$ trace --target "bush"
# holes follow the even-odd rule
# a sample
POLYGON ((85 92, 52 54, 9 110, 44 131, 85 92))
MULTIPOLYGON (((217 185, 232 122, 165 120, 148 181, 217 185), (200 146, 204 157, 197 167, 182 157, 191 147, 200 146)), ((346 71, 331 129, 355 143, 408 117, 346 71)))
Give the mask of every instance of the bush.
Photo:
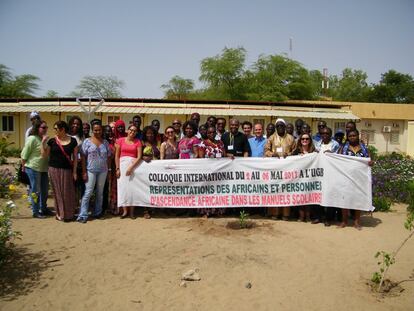
POLYGON ((388 199, 384 197, 375 197, 374 195, 373 200, 373 206, 374 206, 376 211, 381 211, 386 212, 390 210, 391 206, 391 201, 388 199))
POLYGON ((375 147, 371 145, 370 145, 367 147, 368 149, 371 160, 376 160, 378 157, 378 149, 375 147))
POLYGON ((22 149, 17 147, 9 147, 4 150, 4 156, 7 157, 11 157, 20 158, 21 153, 22 149))
POLYGON ((414 160, 409 157, 397 153, 393 153, 389 155, 380 156, 379 155, 372 168, 372 176, 373 196, 374 200, 379 200, 379 198, 387 199, 391 202, 398 202, 409 203, 410 194, 409 185, 414 179, 414 160))
POLYGON ((15 177, 11 172, 10 170, 6 168, 7 169, 0 169, 0 198, 9 198, 10 196, 10 190, 13 190, 13 187, 15 183, 15 177))
POLYGON ((12 230, 11 217, 12 212, 16 207, 13 201, 8 201, 6 204, 0 207, 0 266, 2 265, 6 258, 9 252, 12 245, 12 241, 21 234, 12 230))
POLYGON ((410 213, 414 213, 414 181, 410 181, 412 182, 408 183, 408 187, 407 187, 409 194, 408 206, 408 210, 410 213))
POLYGON ((13 142, 8 142, 8 136, 6 136, 3 134, 0 139, 0 164, 6 163, 7 151, 6 151, 9 146, 15 143, 13 142))

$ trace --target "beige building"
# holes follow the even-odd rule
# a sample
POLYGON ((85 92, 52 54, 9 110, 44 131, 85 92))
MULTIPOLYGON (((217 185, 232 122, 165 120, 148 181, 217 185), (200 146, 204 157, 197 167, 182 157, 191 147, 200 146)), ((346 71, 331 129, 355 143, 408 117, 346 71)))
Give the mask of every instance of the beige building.
POLYGON ((355 120, 362 137, 368 144, 374 146, 382 153, 396 151, 414 155, 414 104, 388 104, 318 101, 259 102, 243 101, 208 101, 186 100, 178 101, 158 99, 107 99, 99 107, 99 100, 82 100, 82 108, 74 98, 59 98, 55 99, 38 98, 34 99, 0 99, 0 134, 8 136, 9 141, 14 142, 16 147, 22 147, 24 143, 24 136, 26 129, 30 126, 29 113, 33 111, 38 111, 43 119, 50 125, 59 120, 67 120, 74 115, 78 115, 85 121, 95 118, 101 119, 104 125, 122 118, 128 125, 134 115, 141 115, 143 122, 143 126, 148 125, 156 118, 161 122, 161 131, 176 118, 184 121, 188 119, 193 112, 199 112, 201 116, 201 123, 205 122, 208 116, 224 117, 228 120, 233 117, 237 118, 241 121, 259 122, 265 125, 280 117, 292 123, 299 118, 310 124, 314 133, 317 129, 316 125, 319 120, 325 120, 334 131, 345 128, 345 123, 349 120, 355 120))

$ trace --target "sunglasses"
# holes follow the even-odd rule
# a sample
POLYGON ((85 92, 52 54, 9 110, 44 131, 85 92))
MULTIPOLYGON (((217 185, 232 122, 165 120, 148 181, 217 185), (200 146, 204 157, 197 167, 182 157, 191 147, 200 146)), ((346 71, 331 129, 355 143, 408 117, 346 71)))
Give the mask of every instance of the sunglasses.
POLYGON ((174 131, 167 131, 166 134, 174 134, 174 131))
POLYGON ((41 126, 40 128, 44 129, 48 129, 48 126, 41 126))
POLYGON ((301 138, 301 140, 305 141, 309 141, 311 139, 309 138, 301 138))
POLYGON ((174 122, 171 124, 176 125, 180 125, 182 124, 178 122, 174 122))

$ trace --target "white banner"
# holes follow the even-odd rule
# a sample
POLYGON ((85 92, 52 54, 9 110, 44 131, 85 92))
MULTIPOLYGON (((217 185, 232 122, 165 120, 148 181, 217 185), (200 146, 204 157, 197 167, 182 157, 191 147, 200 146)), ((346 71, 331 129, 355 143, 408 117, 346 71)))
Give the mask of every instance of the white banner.
MULTIPOLYGON (((141 162, 130 177, 122 175, 118 182, 118 206, 140 206, 170 208, 246 207, 275 206, 295 206, 311 204, 368 211, 372 210, 371 169, 368 164, 369 159, 326 153, 314 153, 301 156, 292 156, 284 159, 272 158, 237 158, 233 160, 227 158, 207 159, 169 160, 153 161, 149 163, 141 162)), ((121 172, 125 172, 132 158, 121 158, 121 172)))

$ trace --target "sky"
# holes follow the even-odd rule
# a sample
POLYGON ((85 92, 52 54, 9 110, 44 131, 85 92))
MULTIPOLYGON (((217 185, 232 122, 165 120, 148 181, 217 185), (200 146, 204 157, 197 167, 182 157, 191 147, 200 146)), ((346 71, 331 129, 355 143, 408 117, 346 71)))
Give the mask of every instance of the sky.
POLYGON ((339 75, 344 68, 360 69, 366 72, 370 83, 378 83, 382 74, 391 69, 414 76, 414 0, 284 0, 202 0, 149 0, 0 0, 0 63, 9 67, 14 75, 30 73, 41 78, 36 96, 44 96, 48 90, 55 90, 62 98, 70 93, 85 75, 115 76, 126 83, 122 93, 123 97, 140 98, 162 98, 164 94, 161 85, 167 83, 175 75, 194 80, 198 89, 204 85, 198 80, 200 73, 200 63, 204 58, 219 55, 224 47, 232 48, 243 47, 247 50, 247 68, 261 55, 286 54, 310 70, 327 68, 329 74, 339 75), (292 41, 292 52, 289 47, 290 37, 292 41))

